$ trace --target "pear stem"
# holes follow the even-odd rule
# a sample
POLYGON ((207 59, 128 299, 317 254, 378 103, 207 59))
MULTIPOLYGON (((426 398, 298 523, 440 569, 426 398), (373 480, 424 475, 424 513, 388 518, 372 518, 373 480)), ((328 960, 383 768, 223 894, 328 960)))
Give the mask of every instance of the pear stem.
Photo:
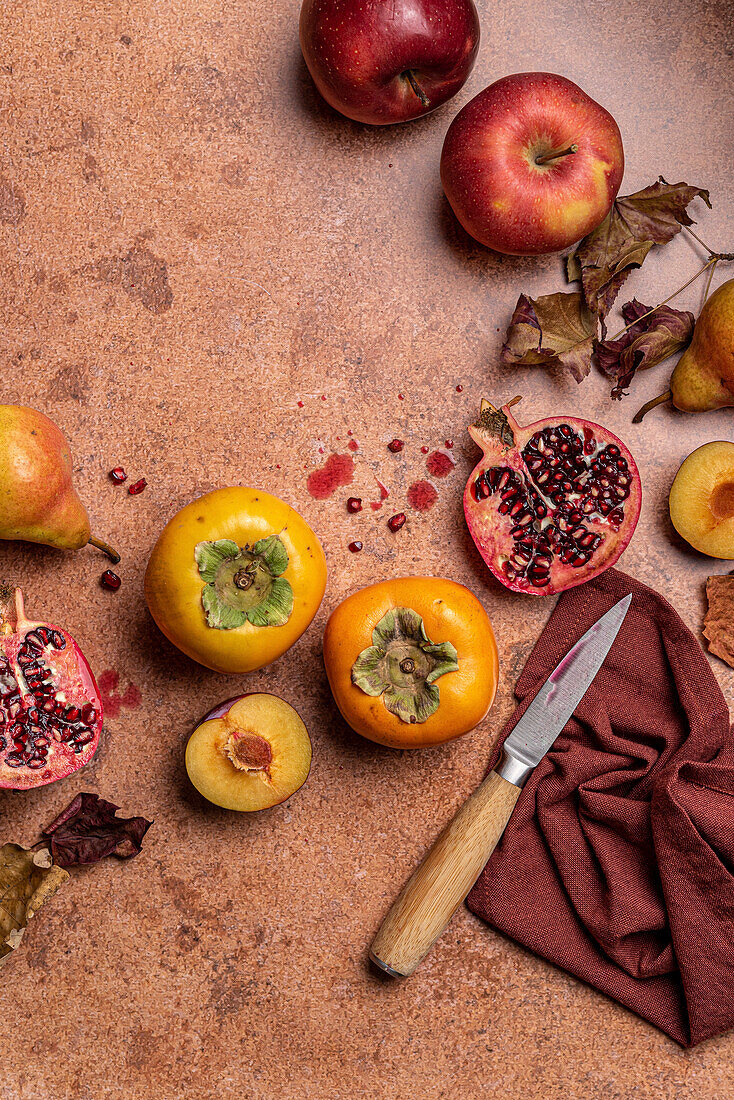
POLYGON ((407 80, 412 90, 419 100, 423 108, 428 108, 430 104, 428 98, 418 83, 412 70, 408 69, 403 74, 407 80))
POLYGON ((535 164, 540 166, 560 158, 571 154, 575 154, 578 150, 578 145, 574 143, 564 149, 554 150, 541 156, 535 158, 535 164))
POLYGON ((93 536, 90 536, 87 543, 93 545, 105 553, 112 563, 113 564, 117 564, 121 559, 119 554, 114 548, 104 541, 93 536))
POLYGON ((659 405, 672 400, 672 394, 670 390, 667 391, 644 404, 633 418, 633 423, 640 423, 646 414, 653 408, 659 405))

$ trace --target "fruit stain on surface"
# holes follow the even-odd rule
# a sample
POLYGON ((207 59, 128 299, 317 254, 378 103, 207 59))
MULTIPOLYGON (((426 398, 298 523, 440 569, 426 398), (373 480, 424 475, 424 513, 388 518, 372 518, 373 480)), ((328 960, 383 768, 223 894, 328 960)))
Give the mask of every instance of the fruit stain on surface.
POLYGON ((431 453, 426 460, 426 466, 431 475, 438 478, 443 478, 449 475, 455 467, 456 463, 452 456, 443 451, 437 450, 431 453))
POLYGON ((328 458, 323 466, 313 471, 307 479, 307 490, 314 499, 323 500, 331 496, 338 487, 352 483, 354 473, 354 462, 351 456, 333 453, 328 458))
POLYGON ((134 709, 138 707, 143 699, 139 688, 131 682, 123 693, 119 693, 120 675, 115 669, 102 671, 98 679, 98 686, 104 709, 105 717, 117 718, 122 709, 134 709))
POLYGON ((407 496, 408 502, 413 509, 420 512, 425 512, 430 510, 435 504, 438 499, 438 493, 435 487, 427 480, 420 480, 413 483, 408 490, 407 496))
POLYGON ((389 496, 389 491, 385 485, 380 480, 376 478, 376 481, 380 491, 380 499, 370 503, 370 507, 374 511, 381 509, 383 503, 389 496))

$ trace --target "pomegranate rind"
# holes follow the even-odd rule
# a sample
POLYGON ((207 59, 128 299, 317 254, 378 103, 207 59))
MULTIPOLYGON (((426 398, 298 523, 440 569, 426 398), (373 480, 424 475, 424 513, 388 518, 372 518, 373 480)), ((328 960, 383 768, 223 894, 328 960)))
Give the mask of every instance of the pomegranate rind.
MULTIPOLYGON (((92 759, 96 752, 103 723, 103 708, 96 680, 89 665, 74 638, 64 628, 47 623, 23 620, 17 624, 21 630, 0 637, 0 653, 7 657, 17 679, 20 670, 17 661, 17 654, 27 634, 41 628, 59 633, 67 643, 63 649, 54 651, 52 669, 59 674, 55 678, 62 685, 67 705, 82 707, 89 702, 97 712, 97 720, 88 728, 93 738, 77 752, 67 743, 50 740, 46 766, 33 771, 24 765, 14 768, 7 765, 4 757, 13 747, 8 743, 0 754, 0 789, 27 790, 54 782, 78 771, 92 759)), ((6 732, 0 728, 0 733, 7 738, 6 732)))
MULTIPOLYGON (((573 417, 546 418, 526 426, 519 426, 506 405, 500 411, 506 420, 505 431, 488 431, 477 425, 469 426, 469 433, 484 453, 469 477, 464 494, 464 509, 467 525, 480 554, 495 578, 508 589, 523 595, 548 596, 581 585, 615 564, 629 543, 639 518, 642 500, 641 479, 637 465, 627 446, 610 431, 601 425, 573 417), (626 461, 630 478, 630 492, 623 504, 624 518, 617 527, 600 515, 585 516, 583 522, 589 531, 603 534, 604 539, 585 565, 574 569, 554 558, 549 570, 550 580, 542 587, 535 587, 524 575, 515 579, 507 575, 503 568, 513 541, 510 531, 514 521, 497 511, 498 498, 477 499, 474 490, 478 478, 493 466, 506 467, 536 487, 523 455, 523 450, 531 439, 546 428, 555 429, 566 424, 583 440, 588 432, 603 447, 613 445, 619 448, 620 456, 626 461)), ((543 497, 551 518, 553 506, 543 497)), ((493 414, 494 426, 503 418, 493 414)))

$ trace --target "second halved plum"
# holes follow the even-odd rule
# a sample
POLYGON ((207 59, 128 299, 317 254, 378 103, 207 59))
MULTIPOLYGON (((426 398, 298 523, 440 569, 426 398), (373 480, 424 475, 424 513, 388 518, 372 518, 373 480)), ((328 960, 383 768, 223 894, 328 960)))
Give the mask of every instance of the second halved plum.
POLYGON ((223 808, 241 811, 253 811, 272 807, 286 800, 302 786, 309 774, 312 754, 310 738, 302 719, 289 704, 275 695, 264 693, 254 693, 237 697, 215 707, 197 727, 189 740, 186 751, 186 767, 191 782, 206 799, 223 808))

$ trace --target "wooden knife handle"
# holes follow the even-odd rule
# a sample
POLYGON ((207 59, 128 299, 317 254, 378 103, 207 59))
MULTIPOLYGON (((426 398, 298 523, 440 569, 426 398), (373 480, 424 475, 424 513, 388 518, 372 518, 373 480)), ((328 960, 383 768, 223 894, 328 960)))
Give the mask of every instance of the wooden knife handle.
POLYGON ((408 976, 414 971, 447 926, 456 910, 466 897, 500 839, 522 789, 492 771, 462 806, 434 844, 391 908, 371 946, 370 956, 374 963, 393 976, 408 976))

